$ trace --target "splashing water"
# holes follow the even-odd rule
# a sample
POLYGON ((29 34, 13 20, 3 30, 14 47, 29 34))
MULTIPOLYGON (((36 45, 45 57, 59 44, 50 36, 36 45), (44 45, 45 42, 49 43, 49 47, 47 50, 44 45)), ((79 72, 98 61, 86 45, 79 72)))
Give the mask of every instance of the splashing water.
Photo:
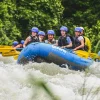
MULTIPOLYGON (((81 71, 83 72, 70 70, 66 68, 60 68, 59 66, 52 63, 51 64, 45 63, 30 63, 24 66, 22 65, 18 65, 14 59, 12 58, 5 58, 1 56, 0 57, 0 100, 52 100, 44 90, 41 89, 43 88, 37 87, 34 83, 33 85, 31 84, 29 79, 30 75, 36 78, 36 79, 44 81, 45 83, 52 92, 53 94, 59 98, 59 100, 100 100, 100 63, 95 62, 93 65, 91 65, 88 71, 89 72, 81 71)), ((35 81, 34 79, 33 81, 35 81)))

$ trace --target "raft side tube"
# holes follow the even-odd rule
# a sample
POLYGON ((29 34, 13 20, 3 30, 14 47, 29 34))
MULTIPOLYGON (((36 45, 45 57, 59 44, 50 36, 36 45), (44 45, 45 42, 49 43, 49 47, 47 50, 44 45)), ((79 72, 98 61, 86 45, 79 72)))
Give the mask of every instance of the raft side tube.
POLYGON ((65 50, 60 48, 53 45, 42 43, 34 42, 36 43, 32 43, 30 44, 22 50, 18 58, 18 61, 16 61, 20 64, 28 63, 29 61, 33 61, 36 56, 37 58, 37 56, 42 58, 46 60, 45 61, 49 62, 50 63, 52 62, 59 65, 64 64, 68 64, 72 66, 74 66, 78 68, 85 68, 90 66, 93 62, 92 60, 88 60, 88 59, 81 58, 78 56, 65 50))

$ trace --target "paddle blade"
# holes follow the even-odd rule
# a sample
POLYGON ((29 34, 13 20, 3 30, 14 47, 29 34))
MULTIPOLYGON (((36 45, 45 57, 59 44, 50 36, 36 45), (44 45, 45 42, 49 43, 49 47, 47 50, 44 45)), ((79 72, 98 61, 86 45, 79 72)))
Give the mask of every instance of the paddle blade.
POLYGON ((2 56, 12 56, 19 55, 21 53, 17 51, 11 51, 9 52, 4 52, 3 51, 2 56))
POLYGON ((75 51, 75 53, 79 56, 83 58, 88 58, 89 57, 89 53, 85 51, 79 50, 75 51))
POLYGON ((12 57, 15 58, 13 59, 17 60, 19 55, 16 55, 12 57))

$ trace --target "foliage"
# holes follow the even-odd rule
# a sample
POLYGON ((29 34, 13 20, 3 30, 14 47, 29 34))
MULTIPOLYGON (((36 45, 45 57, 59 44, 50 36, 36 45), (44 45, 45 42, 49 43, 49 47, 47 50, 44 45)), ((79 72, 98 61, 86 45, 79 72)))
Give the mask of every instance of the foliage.
MULTIPOLYGON (((50 98, 50 100, 60 100, 60 98, 58 96, 54 95, 54 93, 52 91, 43 79, 42 80, 34 77, 33 75, 30 75, 29 80, 30 84, 31 82, 32 87, 37 87, 35 88, 36 90, 32 89, 36 92, 39 93, 40 88, 41 90, 42 88, 42 93, 44 91, 47 95, 48 93, 48 95, 50 98), (37 89, 38 91, 36 91, 37 89)), ((32 98, 37 98, 36 97, 36 95, 33 95, 32 98)), ((38 96, 38 95, 37 94, 37 96, 38 96)), ((49 98, 48 97, 48 99, 49 99, 49 98)), ((32 100, 33 100, 34 99, 32 99, 32 100)))
MULTIPOLYGON (((40 30, 47 31, 47 29, 55 29, 58 25, 60 22, 60 15, 62 14, 63 10, 63 6, 61 5, 61 1, 59 0, 21 0, 19 1, 20 2, 16 1, 17 9, 18 14, 16 16, 18 20, 20 27, 22 31, 22 33, 26 33, 29 30, 34 26, 38 27, 40 30)), ((25 36, 27 35, 23 34, 24 37, 27 37, 25 36)))
POLYGON ((9 42, 11 44, 13 40, 17 40, 18 37, 20 37, 20 30, 18 28, 16 24, 16 22, 13 15, 14 15, 16 8, 17 7, 13 4, 14 3, 10 1, 12 0, 5 0, 2 2, 0 2, 0 43, 3 44, 7 44, 8 46, 9 42))
POLYGON ((19 40, 23 38, 22 37, 25 39, 28 34, 30 29, 34 26, 38 27, 41 30, 47 31, 45 30, 55 28, 59 25, 61 17, 60 19, 60 17, 63 11, 63 7, 60 0, 19 0, 2 0, 4 1, 0 2, 0 36, 1 34, 0 43, 3 44, 8 44, 15 40, 19 40))
POLYGON ((85 32, 86 34, 85 34, 87 37, 89 37, 91 41, 92 45, 93 48, 92 48, 92 51, 98 52, 100 50, 99 46, 100 44, 99 44, 99 40, 100 40, 100 20, 97 21, 96 25, 93 25, 91 28, 85 27, 86 32, 85 32), (98 45, 96 46, 96 45, 98 45), (98 46, 98 47, 97 47, 98 46))

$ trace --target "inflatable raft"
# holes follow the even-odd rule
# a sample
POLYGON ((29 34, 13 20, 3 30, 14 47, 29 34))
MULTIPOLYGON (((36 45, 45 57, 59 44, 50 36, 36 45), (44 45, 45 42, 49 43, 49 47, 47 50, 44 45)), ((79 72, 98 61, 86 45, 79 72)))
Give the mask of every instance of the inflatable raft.
POLYGON ((30 44, 22 50, 18 58, 17 62, 20 64, 25 64, 29 62, 29 61, 33 61, 37 59, 38 58, 44 59, 42 60, 45 61, 49 63, 53 63, 52 62, 56 64, 61 66, 63 64, 69 64, 67 65, 71 66, 72 69, 79 70, 84 69, 90 66, 93 62, 92 60, 86 59, 80 57, 75 54, 69 52, 56 46, 48 44, 36 42, 34 43, 32 43, 30 44))

